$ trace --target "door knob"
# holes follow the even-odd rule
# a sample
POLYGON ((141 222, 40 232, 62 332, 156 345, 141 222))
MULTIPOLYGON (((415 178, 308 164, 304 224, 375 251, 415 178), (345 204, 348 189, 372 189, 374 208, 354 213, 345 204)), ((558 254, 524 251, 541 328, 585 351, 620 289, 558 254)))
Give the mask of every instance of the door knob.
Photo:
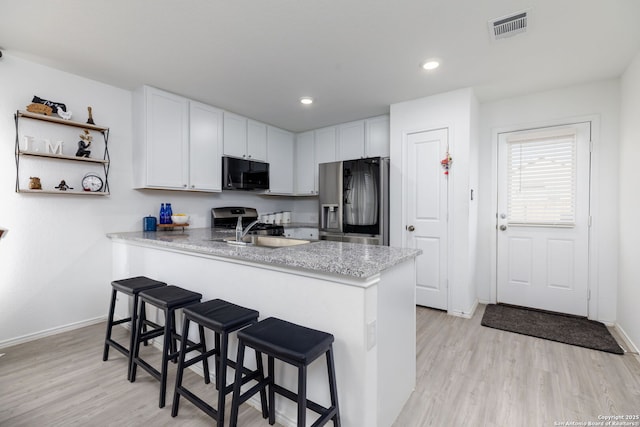
POLYGON ((416 228, 412 225, 407 226, 406 228, 409 232, 413 232, 415 229, 416 228))
POLYGON ((504 225, 500 225, 500 227, 499 227, 501 231, 503 231, 507 230, 507 226, 503 224, 504 225))

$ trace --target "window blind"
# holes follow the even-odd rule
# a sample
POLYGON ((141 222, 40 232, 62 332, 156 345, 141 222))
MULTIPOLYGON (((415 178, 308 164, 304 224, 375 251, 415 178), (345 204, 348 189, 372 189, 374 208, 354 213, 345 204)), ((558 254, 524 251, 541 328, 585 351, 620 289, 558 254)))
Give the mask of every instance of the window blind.
POLYGON ((507 201, 508 223, 514 225, 570 227, 575 226, 576 204, 576 166, 577 162, 576 151, 576 134, 565 128, 561 131, 512 135, 507 141, 507 201))

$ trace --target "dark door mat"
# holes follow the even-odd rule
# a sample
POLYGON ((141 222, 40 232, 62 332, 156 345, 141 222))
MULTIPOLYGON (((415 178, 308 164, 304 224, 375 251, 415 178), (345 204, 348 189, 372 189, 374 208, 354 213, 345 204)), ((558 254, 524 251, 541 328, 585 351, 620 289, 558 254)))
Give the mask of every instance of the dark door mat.
POLYGON ((559 342, 617 354, 625 354, 604 324, 582 317, 549 312, 540 310, 503 304, 488 304, 481 322, 484 326, 559 342))

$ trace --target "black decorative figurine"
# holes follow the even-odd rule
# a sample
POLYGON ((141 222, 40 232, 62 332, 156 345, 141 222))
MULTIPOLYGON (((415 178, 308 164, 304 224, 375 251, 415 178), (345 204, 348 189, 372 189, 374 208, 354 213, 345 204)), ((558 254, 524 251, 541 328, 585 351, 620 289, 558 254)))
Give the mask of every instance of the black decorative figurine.
POLYGON ((89 157, 91 152, 88 148, 90 147, 93 138, 90 134, 89 130, 85 129, 84 134, 80 134, 81 139, 78 143, 78 149, 76 153, 76 157, 89 157))
POLYGON ((73 189, 73 188, 67 185, 65 181, 66 180, 61 180, 60 184, 54 188, 58 189, 61 191, 65 191, 69 189, 73 189))

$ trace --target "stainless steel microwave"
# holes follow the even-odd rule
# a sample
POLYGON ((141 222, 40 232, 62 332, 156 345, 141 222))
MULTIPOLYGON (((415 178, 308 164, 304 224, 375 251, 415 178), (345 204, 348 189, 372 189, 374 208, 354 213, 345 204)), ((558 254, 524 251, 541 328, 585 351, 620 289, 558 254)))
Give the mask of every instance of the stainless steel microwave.
POLYGON ((269 190, 269 164, 267 163, 225 156, 222 158, 223 186, 223 190, 269 190))

